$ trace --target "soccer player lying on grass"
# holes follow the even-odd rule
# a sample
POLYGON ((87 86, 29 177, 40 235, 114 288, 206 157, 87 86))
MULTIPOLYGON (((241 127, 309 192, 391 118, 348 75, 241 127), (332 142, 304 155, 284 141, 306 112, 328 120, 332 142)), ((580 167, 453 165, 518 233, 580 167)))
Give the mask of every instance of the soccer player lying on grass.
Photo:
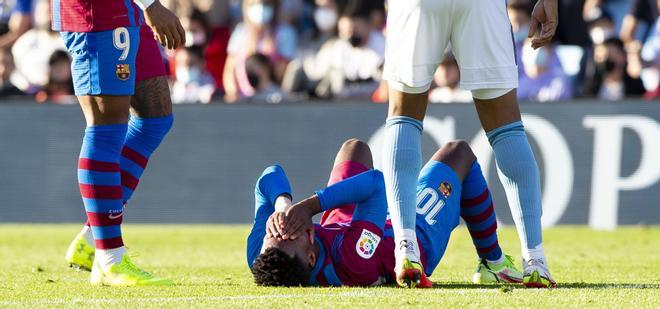
MULTIPOLYGON (((383 174, 372 168, 372 157, 368 144, 352 139, 345 142, 337 154, 328 187, 292 206, 291 189, 287 178, 281 166, 269 166, 257 181, 255 192, 255 222, 247 241, 247 261, 258 285, 273 286, 305 286, 310 285, 333 286, 366 286, 403 281, 395 275, 394 239, 391 224, 387 218, 387 207, 383 174), (319 225, 312 225, 312 216, 324 212, 319 225)), ((474 283, 522 282, 522 273, 515 268, 511 257, 503 254, 499 246, 496 231, 497 225, 491 197, 485 180, 475 156, 466 142, 458 141, 449 143, 437 151, 422 170, 417 185, 417 219, 416 229, 418 240, 421 245, 424 270, 413 282, 414 286, 429 287, 433 284, 428 279, 444 254, 451 232, 459 223, 459 216, 465 220, 480 259, 477 271, 473 278, 474 283)))

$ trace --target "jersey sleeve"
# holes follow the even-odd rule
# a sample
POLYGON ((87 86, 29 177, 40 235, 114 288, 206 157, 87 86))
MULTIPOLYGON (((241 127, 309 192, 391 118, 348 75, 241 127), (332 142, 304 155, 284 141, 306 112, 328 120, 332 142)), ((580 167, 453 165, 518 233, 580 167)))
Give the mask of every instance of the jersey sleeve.
POLYGON ((362 221, 366 221, 370 222, 381 230, 384 228, 387 212, 387 205, 385 193, 384 179, 382 173, 376 169, 367 171, 334 184, 322 190, 316 192, 320 202, 322 210, 325 211, 349 204, 357 204, 353 217, 353 222, 362 221))
POLYGON ((338 237, 343 237, 335 249, 335 270, 344 285, 353 286, 368 286, 382 283, 386 276, 383 270, 383 264, 382 257, 387 255, 383 253, 386 248, 382 248, 381 243, 383 239, 383 229, 367 221, 354 221, 344 234, 338 237))
POLYGON ((33 0, 17 0, 14 8, 14 12, 15 12, 23 14, 29 14, 33 12, 33 7, 34 5, 33 0))
POLYGON ((251 267, 254 261, 260 253, 264 238, 266 234, 266 224, 269 217, 275 210, 274 205, 275 200, 281 195, 286 194, 291 196, 291 188, 287 177, 282 168, 278 165, 274 165, 265 169, 255 185, 255 216, 252 230, 247 239, 247 264, 251 267))

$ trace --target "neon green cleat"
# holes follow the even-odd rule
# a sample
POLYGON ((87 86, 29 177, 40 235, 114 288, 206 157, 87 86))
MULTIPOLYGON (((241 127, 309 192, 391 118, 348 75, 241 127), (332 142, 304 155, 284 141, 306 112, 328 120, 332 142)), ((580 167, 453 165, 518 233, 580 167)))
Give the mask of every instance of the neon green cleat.
POLYGON ((523 274, 514 266, 514 260, 510 255, 505 255, 505 259, 500 263, 496 264, 488 262, 484 259, 481 260, 473 277, 473 283, 478 284, 512 283, 522 283, 523 274))
POLYGON ((410 288, 428 288, 432 287, 432 283, 427 277, 425 273, 421 264, 417 262, 411 262, 408 258, 404 258, 401 269, 396 272, 396 281, 399 287, 410 288))
POLYGON ((95 262, 92 270, 90 282, 94 285, 121 286, 165 286, 174 285, 173 280, 157 277, 150 273, 140 269, 131 262, 127 254, 124 254, 120 263, 112 265, 107 271, 103 270, 98 263, 95 262))
POLYGON ((547 267, 544 261, 540 259, 532 259, 523 263, 524 270, 523 281, 523 286, 530 288, 554 288, 558 286, 551 276, 547 267))
POLYGON ((85 229, 78 234, 76 236, 69 246, 65 256, 65 258, 69 266, 77 270, 91 271, 94 260, 95 254, 95 249, 92 245, 88 243, 87 239, 85 236, 85 229))

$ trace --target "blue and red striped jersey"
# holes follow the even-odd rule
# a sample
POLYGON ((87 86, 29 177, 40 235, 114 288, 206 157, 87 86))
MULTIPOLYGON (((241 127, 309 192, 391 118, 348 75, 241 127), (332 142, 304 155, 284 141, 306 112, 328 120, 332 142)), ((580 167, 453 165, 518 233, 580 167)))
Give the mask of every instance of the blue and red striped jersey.
POLYGON ((141 25, 143 20, 142 13, 138 6, 131 0, 51 0, 52 24, 53 30, 63 32, 97 32, 110 30, 121 27, 129 27, 141 25))

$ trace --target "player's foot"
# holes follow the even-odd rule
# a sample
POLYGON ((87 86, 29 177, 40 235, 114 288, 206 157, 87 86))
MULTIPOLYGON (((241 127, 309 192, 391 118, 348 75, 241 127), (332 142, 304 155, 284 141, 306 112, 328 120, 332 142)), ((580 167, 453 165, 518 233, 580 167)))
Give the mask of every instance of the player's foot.
POLYGON ((108 270, 103 270, 101 266, 96 261, 92 269, 90 282, 94 285, 123 286, 148 286, 146 285, 163 286, 174 285, 173 280, 157 277, 150 273, 142 270, 133 264, 127 254, 124 254, 120 263, 111 265, 108 270))
POLYGON ((433 283, 429 280, 424 272, 422 265, 418 262, 413 262, 406 258, 402 263, 402 266, 396 270, 396 279, 397 283, 400 287, 409 288, 431 288, 433 283))
POLYGON ((506 254, 503 261, 499 263, 493 263, 489 262, 482 258, 473 277, 473 282, 476 284, 508 283, 522 283, 523 279, 523 275, 514 265, 514 261, 512 257, 506 254))
POLYGON ((405 240, 401 240, 395 254, 396 262, 395 271, 397 284, 401 287, 413 288, 418 287, 422 288, 427 287, 431 287, 432 283, 426 276, 419 257, 420 255, 418 246, 416 241, 405 240))
POLYGON ((69 246, 65 256, 65 258, 70 267, 80 271, 80 270, 91 271, 95 256, 95 249, 87 240, 85 235, 86 231, 84 230, 79 233, 76 236, 69 246))
POLYGON ((523 274, 523 283, 525 287, 532 288, 553 288, 557 286, 555 281, 552 278, 547 267, 544 262, 540 259, 531 259, 527 261, 524 261, 523 266, 524 269, 523 274))

